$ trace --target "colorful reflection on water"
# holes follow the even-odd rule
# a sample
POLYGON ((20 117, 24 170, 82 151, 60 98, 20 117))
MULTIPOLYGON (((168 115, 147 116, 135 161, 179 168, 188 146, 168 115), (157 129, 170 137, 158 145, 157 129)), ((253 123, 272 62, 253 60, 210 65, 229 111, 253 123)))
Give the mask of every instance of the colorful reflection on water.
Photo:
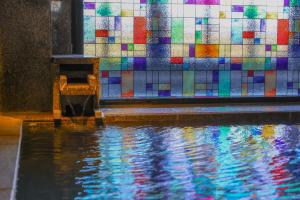
POLYGON ((154 126, 134 127, 127 127, 109 126, 92 133, 86 133, 64 132, 59 130, 54 133, 26 133, 23 142, 18 195, 18 199, 38 199, 38 197, 48 197, 48 199, 165 199, 200 199, 204 200, 221 199, 300 199, 300 141, 299 126, 273 125, 249 126, 167 127, 154 126))

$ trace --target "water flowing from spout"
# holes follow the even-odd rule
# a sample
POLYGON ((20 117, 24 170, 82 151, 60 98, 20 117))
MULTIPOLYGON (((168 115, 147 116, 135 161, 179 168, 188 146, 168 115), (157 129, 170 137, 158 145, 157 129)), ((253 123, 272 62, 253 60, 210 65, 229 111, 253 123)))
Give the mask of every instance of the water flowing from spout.
POLYGON ((76 116, 76 113, 74 108, 68 97, 69 96, 66 96, 66 100, 71 109, 73 117, 74 116, 76 116))
POLYGON ((86 106, 89 99, 91 95, 88 95, 88 96, 84 102, 83 105, 83 109, 81 115, 82 116, 85 114, 86 106))

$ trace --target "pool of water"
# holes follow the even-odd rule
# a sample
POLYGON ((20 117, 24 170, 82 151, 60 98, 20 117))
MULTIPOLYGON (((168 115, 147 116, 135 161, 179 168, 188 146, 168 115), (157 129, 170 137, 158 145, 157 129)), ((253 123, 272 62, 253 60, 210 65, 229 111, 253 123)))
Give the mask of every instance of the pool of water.
POLYGON ((150 126, 108 126, 95 131, 70 131, 58 130, 48 131, 44 130, 28 131, 24 133, 22 146, 18 185, 17 199, 41 200, 52 199, 175 199, 200 199, 204 200, 225 199, 300 199, 300 141, 299 126, 276 125, 246 126, 208 126, 204 127, 192 126, 170 126, 166 127, 149 125, 150 126))

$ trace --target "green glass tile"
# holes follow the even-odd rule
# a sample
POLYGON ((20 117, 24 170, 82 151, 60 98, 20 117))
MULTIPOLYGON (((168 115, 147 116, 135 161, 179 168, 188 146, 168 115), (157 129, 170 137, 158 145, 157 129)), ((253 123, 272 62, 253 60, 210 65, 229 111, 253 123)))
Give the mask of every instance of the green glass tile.
POLYGON ((265 68, 265 62, 266 64, 265 58, 244 58, 243 61, 243 70, 264 70, 265 68))
POLYGON ((121 60, 122 65, 123 64, 127 64, 128 60, 128 58, 126 57, 122 57, 121 60))
POLYGON ((245 6, 245 9, 244 16, 250 19, 253 19, 258 17, 258 10, 257 6, 251 5, 247 6, 245 6))
POLYGON ((201 44, 202 42, 202 31, 196 31, 195 36, 195 40, 196 44, 201 44))
POLYGON ((278 45, 274 44, 272 46, 272 51, 275 52, 277 51, 277 46, 278 45))
POLYGON ((269 70, 272 69, 271 62, 271 58, 267 57, 269 58, 265 58, 265 70, 269 70))
POLYGON ((295 32, 300 32, 300 20, 295 20, 294 31, 295 32))
POLYGON ((203 18, 202 22, 204 23, 202 24, 208 24, 208 18, 203 18))
POLYGON ((294 7, 299 6, 300 6, 300 0, 291 0, 290 2, 290 6, 294 7))
POLYGON ((151 4, 167 4, 168 2, 168 0, 148 0, 148 3, 151 4))
POLYGON ((230 71, 219 71, 219 96, 223 97, 228 96, 230 96, 230 71))
POLYGON ((133 51, 134 49, 134 44, 128 44, 128 51, 133 51))
POLYGON ((102 2, 104 3, 99 3, 99 5, 96 10, 97 15, 100 16, 120 16, 121 14, 121 5, 117 3, 102 2))
POLYGON ((183 74, 183 95, 186 96, 194 96, 194 71, 184 71, 183 74))
POLYGON ((159 19, 155 17, 153 17, 151 21, 152 23, 152 28, 151 26, 152 30, 158 30, 158 26, 159 22, 158 24, 159 19))
POLYGON ((173 18, 172 21, 171 39, 172 43, 183 43, 184 34, 183 27, 184 29, 183 22, 183 18, 173 18))
POLYGON ((111 8, 110 7, 110 3, 106 2, 104 3, 100 3, 96 11, 96 13, 100 16, 111 16, 112 14, 111 8))
POLYGON ((122 65, 121 69, 124 70, 128 70, 128 66, 126 65, 122 65))
POLYGON ((122 57, 121 60, 121 66, 122 70, 127 70, 128 68, 128 58, 126 57, 122 57))
POLYGON ((100 61, 100 70, 120 70, 121 68, 121 58, 101 58, 100 61))

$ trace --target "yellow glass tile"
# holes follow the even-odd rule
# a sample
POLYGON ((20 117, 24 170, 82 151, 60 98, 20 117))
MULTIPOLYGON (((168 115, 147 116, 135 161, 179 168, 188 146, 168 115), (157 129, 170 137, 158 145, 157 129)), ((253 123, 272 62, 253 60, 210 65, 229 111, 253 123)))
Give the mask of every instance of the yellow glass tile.
POLYGON ((99 44, 104 44, 108 43, 108 38, 106 37, 96 37, 96 43, 99 44))
POLYGON ((231 57, 242 57, 243 55, 243 45, 231 45, 231 57))
POLYGON ((96 45, 94 44, 85 44, 84 47, 84 54, 89 55, 95 55, 95 49, 96 45))
POLYGON ((144 44, 134 44, 134 50, 141 51, 145 51, 146 49, 146 45, 144 44))
POLYGON ((170 84, 159 84, 159 90, 170 90, 170 84))
POLYGON ((183 57, 183 45, 181 44, 172 44, 171 47, 171 57, 183 57))
POLYGON ((136 51, 135 49, 134 54, 134 56, 137 57, 146 57, 146 51, 136 51))
POLYGON ((278 13, 274 12, 268 12, 266 18, 269 19, 277 19, 278 17, 278 13))
POLYGON ((122 9, 121 12, 121 16, 123 17, 127 17, 134 16, 134 11, 132 10, 126 10, 122 9))
POLYGON ((220 11, 219 16, 219 18, 224 19, 226 18, 226 15, 224 11, 220 11))
POLYGON ((206 90, 206 84, 196 84, 195 87, 196 90, 206 90))
POLYGON ((225 45, 220 45, 219 48, 219 56, 221 57, 225 57, 225 45))
POLYGON ((230 57, 231 47, 231 45, 225 45, 225 57, 230 57))
POLYGON ((133 57, 134 56, 134 52, 132 51, 128 51, 128 55, 129 57, 133 57))
POLYGON ((183 47, 183 57, 189 57, 189 44, 184 44, 183 47))

